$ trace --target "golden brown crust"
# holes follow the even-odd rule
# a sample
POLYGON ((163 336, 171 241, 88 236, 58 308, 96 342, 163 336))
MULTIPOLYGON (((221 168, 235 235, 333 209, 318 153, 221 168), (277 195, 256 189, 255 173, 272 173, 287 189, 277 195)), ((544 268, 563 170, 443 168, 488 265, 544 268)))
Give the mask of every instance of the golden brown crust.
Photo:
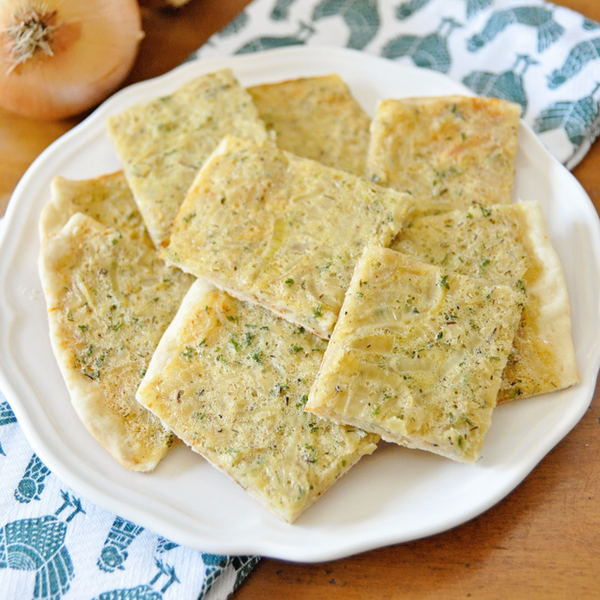
POLYGON ((510 203, 514 176, 520 109, 518 104, 491 98, 478 98, 463 96, 442 96, 423 98, 389 99, 380 102, 374 119, 367 163, 368 177, 384 186, 411 193, 416 214, 437 214, 458 208, 465 208, 476 202, 486 205, 510 203))
POLYGON ((305 412, 304 407, 311 382, 316 374, 325 346, 325 342, 258 307, 243 303, 199 279, 186 296, 179 311, 161 341, 137 394, 138 401, 155 413, 179 438, 242 486, 246 491, 283 519, 292 522, 363 456, 374 451, 378 437, 327 422, 305 412))
POLYGON ((325 338, 331 333, 356 261, 367 243, 389 244, 401 226, 408 207, 405 195, 378 186, 355 176, 285 152, 270 144, 257 145, 247 140, 226 137, 200 172, 174 222, 162 253, 167 261, 194 275, 207 277, 217 285, 244 300, 255 302, 325 338))
POLYGON ((268 130, 276 132, 277 147, 300 156, 318 161, 325 165, 350 172, 359 176, 364 176, 369 139, 370 118, 357 102, 344 82, 337 74, 318 77, 303 78, 247 88, 268 130))
POLYGON ((160 337, 173 315, 179 301, 191 283, 191 277, 162 264, 145 229, 122 172, 88 180, 75 181, 59 178, 54 180, 52 201, 44 208, 39 226, 42 237, 39 266, 48 312, 52 347, 78 416, 97 441, 126 469, 143 471, 152 470, 171 444, 171 436, 154 416, 135 401, 135 392, 160 337))
POLYGON ((383 439, 406 446, 430 451, 461 462, 474 463, 480 456, 485 434, 489 428, 503 369, 506 363, 521 313, 521 296, 506 286, 482 285, 481 281, 454 274, 447 274, 441 269, 415 260, 389 249, 368 247, 358 265, 347 293, 340 317, 329 344, 318 376, 311 390, 306 408, 312 412, 380 434, 383 439))
POLYGON ((569 299, 559 259, 553 249, 547 231, 542 210, 538 202, 530 202, 484 207, 480 205, 439 215, 416 218, 399 233, 391 248, 433 265, 471 277, 479 277, 497 284, 504 284, 523 294, 524 308, 519 329, 503 377, 498 402, 527 397, 566 388, 579 380, 571 334, 569 299))
POLYGON ((229 133, 261 142, 267 138, 267 133, 249 94, 242 88, 229 69, 202 76, 188 83, 170 95, 158 98, 146 104, 133 107, 107 119, 107 130, 123 166, 127 179, 151 237, 157 248, 164 236, 198 170, 225 134, 229 133))
POLYGON ((498 400, 502 402, 566 388, 580 381, 576 362, 571 329, 570 303, 562 266, 550 240, 541 206, 533 201, 516 205, 521 207, 522 225, 519 239, 527 251, 528 268, 523 277, 523 283, 527 297, 520 326, 514 343, 514 347, 503 375, 503 380, 498 400))
POLYGON ((152 244, 123 172, 118 172, 82 180, 73 180, 58 176, 52 180, 51 201, 46 204, 42 210, 39 223, 40 239, 59 232, 73 214, 80 213, 87 215, 106 226, 115 228, 131 238, 148 245, 152 244))

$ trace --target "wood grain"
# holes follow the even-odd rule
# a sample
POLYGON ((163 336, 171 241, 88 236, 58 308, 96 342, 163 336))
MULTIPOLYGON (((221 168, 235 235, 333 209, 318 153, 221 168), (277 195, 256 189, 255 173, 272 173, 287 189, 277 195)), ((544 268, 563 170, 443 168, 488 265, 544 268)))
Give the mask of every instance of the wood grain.
MULTIPOLYGON (((450 531, 422 540, 380 549, 335 562, 315 564, 300 564, 264 559, 233 596, 233 600, 252 600, 262 598, 294 600, 414 599, 425 600, 528 598, 592 600, 600 597, 600 394, 597 389, 592 405, 576 427, 509 496, 479 517, 450 531)), ((161 74, 176 66, 213 33, 228 22, 247 4, 249 0, 193 0, 178 12, 146 7, 143 12, 146 35, 136 64, 126 84, 161 74)), ((55 122, 43 122, 22 118, 0 110, 0 215, 4 210, 14 188, 30 164, 53 141, 76 124, 81 118, 55 122)), ((598 141, 573 173, 600 210, 600 146, 598 141)), ((573 9, 600 22, 600 2, 596 0, 561 0, 556 3, 573 9)))

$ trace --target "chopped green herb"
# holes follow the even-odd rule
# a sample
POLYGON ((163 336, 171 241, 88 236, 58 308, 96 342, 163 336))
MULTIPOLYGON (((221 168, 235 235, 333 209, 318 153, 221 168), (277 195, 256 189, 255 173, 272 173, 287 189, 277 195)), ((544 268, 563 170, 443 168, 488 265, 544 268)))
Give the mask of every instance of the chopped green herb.
POLYGON ((509 395, 509 399, 513 399, 522 394, 522 392, 519 387, 515 387, 510 391, 509 395))
POLYGON ((90 371, 87 367, 83 367, 85 368, 82 368, 82 373, 86 376, 91 379, 99 379, 99 374, 100 376, 99 370, 90 371))
POLYGON ((304 447, 309 453, 305 458, 306 461, 310 463, 316 463, 317 461, 316 455, 317 451, 315 447, 311 445, 305 443, 304 447))
POLYGON ((188 346, 186 348, 181 354, 183 357, 189 360, 194 356, 195 351, 192 347, 188 346))
POLYGON ((298 407, 304 407, 306 404, 308 400, 308 396, 306 395, 302 395, 299 401, 296 405, 298 407))
POLYGON ((289 385, 287 384, 282 384, 278 383, 270 390, 270 394, 274 396, 276 395, 280 395, 284 392, 288 391, 289 389, 289 385))
POLYGON ((241 344, 238 341, 236 336, 233 333, 230 337, 230 342, 234 348, 234 349, 237 353, 241 348, 241 344))

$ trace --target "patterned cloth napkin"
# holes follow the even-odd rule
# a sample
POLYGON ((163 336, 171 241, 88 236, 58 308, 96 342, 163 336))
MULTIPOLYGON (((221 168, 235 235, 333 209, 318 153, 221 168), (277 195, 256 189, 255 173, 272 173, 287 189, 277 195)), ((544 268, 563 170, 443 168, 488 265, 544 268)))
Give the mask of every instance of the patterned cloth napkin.
POLYGON ((538 0, 255 0, 232 22, 195 53, 200 58, 252 52, 279 47, 302 44, 353 48, 401 62, 435 70, 460 81, 479 95, 498 97, 520 103, 522 116, 554 156, 569 168, 573 168, 583 157, 600 131, 600 24, 566 8, 538 0))
MULTIPOLYGON (((521 105, 523 117, 557 158, 571 169, 584 156, 599 131, 600 59, 600 25, 570 10, 537 0, 257 0, 193 55, 200 58, 244 53, 291 45, 310 44, 353 48, 448 74, 480 94, 513 100, 521 105)), ((120 600, 190 600, 227 598, 257 563, 258 557, 232 557, 211 555, 185 548, 92 504, 61 483, 34 454, 22 432, 7 401, 0 392, 0 600, 120 600)))
POLYGON ((163 600, 220 600, 228 597, 258 561, 257 557, 226 557, 203 553, 182 547, 135 524, 98 507, 83 498, 56 478, 32 451, 20 428, 8 403, 0 394, 0 600, 163 600))

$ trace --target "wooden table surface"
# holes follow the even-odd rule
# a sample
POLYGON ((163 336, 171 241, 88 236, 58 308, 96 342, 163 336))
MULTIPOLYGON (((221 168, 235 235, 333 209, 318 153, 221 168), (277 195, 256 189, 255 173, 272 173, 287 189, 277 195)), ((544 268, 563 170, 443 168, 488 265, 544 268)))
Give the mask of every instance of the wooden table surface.
MULTIPOLYGON (((380 549, 330 563, 300 564, 264 559, 234 595, 233 600, 268 598, 292 600, 383 599, 399 598, 447 600, 457 598, 497 599, 501 598, 600 599, 600 393, 597 388, 592 404, 579 424, 508 497, 479 517, 450 531, 422 540, 380 549)), ((226 24, 247 4, 249 0, 193 0, 178 12, 143 8, 145 37, 134 69, 126 83, 131 83, 158 75, 176 66, 213 33, 226 24)), ((0 109, 0 216, 4 212, 14 188, 31 163, 44 148, 82 119, 42 122, 17 116, 0 109)), ((600 141, 596 143, 573 172, 600 210, 600 141)), ((558 0, 557 4, 572 8, 600 22, 600 2, 596 0, 558 0)))

